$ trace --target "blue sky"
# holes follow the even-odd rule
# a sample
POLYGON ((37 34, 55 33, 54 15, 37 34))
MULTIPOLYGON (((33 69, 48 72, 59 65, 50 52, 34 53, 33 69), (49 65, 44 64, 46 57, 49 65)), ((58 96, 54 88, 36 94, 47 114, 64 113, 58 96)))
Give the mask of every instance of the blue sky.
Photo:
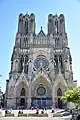
POLYGON ((0 73, 2 76, 0 79, 2 82, 2 86, 1 84, 2 90, 3 91, 5 91, 5 82, 8 77, 10 69, 11 62, 10 62, 13 49, 14 44, 15 42, 15 38, 17 30, 18 22, 18 15, 21 13, 25 14, 27 11, 30 15, 31 12, 35 13, 36 19, 36 32, 38 33, 40 29, 41 25, 43 28, 44 32, 47 32, 47 25, 48 15, 49 13, 56 14, 56 13, 58 14, 62 13, 65 15, 66 31, 68 36, 69 46, 71 50, 72 57, 73 63, 72 61, 73 65, 74 80, 78 80, 78 85, 80 85, 80 52, 79 54, 80 48, 80 0, 0 0, 0 73))

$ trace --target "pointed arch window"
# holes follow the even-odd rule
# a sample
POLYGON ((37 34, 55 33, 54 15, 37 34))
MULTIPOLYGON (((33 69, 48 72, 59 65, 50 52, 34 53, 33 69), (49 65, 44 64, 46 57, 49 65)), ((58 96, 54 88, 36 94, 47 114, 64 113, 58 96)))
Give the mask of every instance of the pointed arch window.
POLYGON ((26 47, 26 38, 24 38, 24 47, 26 47))
POLYGON ((21 94, 19 95, 24 96, 25 96, 25 92, 26 93, 24 88, 21 89, 21 94))
POLYGON ((56 19, 55 24, 55 25, 58 29, 58 21, 56 19))
POLYGON ((60 46, 60 42, 59 38, 56 38, 55 41, 55 47, 58 49, 60 46))
POLYGON ((61 88, 58 88, 57 92, 57 96, 62 96, 62 92, 61 88))
POLYGON ((56 31, 58 34, 58 21, 56 19, 55 23, 56 31))
POLYGON ((28 33, 28 20, 26 20, 25 23, 25 31, 27 35, 28 33))
POLYGON ((62 56, 59 56, 59 60, 61 64, 62 69, 63 67, 62 56))
POLYGON ((58 58, 55 54, 54 59, 55 63, 55 67, 58 67, 58 58))
POLYGON ((26 55, 25 60, 25 64, 27 64, 29 57, 28 59, 28 55, 26 55))
POLYGON ((19 72, 22 72, 23 68, 23 66, 24 56, 22 55, 20 59, 20 64, 19 68, 20 66, 19 72))

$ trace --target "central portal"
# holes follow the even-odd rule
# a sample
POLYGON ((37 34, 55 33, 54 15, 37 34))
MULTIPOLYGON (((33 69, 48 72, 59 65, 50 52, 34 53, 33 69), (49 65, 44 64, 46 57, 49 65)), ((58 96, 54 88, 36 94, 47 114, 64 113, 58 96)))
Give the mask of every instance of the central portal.
POLYGON ((49 97, 43 98, 38 98, 34 97, 36 98, 32 98, 32 105, 33 107, 37 107, 41 109, 43 108, 47 108, 45 107, 50 108, 51 108, 52 104, 53 106, 52 98, 47 98, 49 97))
POLYGON ((45 108, 46 106, 46 98, 37 98, 37 101, 36 102, 39 108, 45 108))
POLYGON ((34 89, 33 94, 34 94, 32 98, 30 99, 32 99, 31 106, 41 108, 39 109, 47 108, 51 108, 52 104, 53 106, 52 94, 50 93, 52 93, 51 89, 51 85, 49 81, 46 77, 42 76, 39 76, 37 79, 35 84, 34 85, 34 89))
POLYGON ((20 106, 25 106, 25 98, 21 98, 20 102, 20 106))

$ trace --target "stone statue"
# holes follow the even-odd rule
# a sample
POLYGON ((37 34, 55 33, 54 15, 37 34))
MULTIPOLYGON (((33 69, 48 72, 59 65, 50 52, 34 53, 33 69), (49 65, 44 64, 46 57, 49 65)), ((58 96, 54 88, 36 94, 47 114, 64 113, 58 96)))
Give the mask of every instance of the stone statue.
POLYGON ((30 80, 32 76, 33 67, 33 63, 32 60, 29 60, 28 63, 28 76, 30 80))

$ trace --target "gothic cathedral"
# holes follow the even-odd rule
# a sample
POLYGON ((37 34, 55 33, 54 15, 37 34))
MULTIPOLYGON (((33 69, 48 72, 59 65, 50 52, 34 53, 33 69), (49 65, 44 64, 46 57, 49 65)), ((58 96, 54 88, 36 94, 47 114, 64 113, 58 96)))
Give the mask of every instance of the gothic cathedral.
POLYGON ((11 59, 11 69, 9 74, 9 78, 6 82, 6 106, 9 107, 15 108, 22 107, 29 108, 32 106, 37 106, 40 108, 46 107, 49 108, 53 106, 58 107, 56 108, 61 108, 65 105, 63 104, 60 98, 64 93, 68 87, 75 86, 75 81, 73 81, 72 61, 71 52, 70 54, 70 49, 68 46, 68 41, 67 34, 65 30, 65 19, 63 14, 58 15, 54 15, 50 14, 48 16, 47 34, 45 34, 41 27, 40 33, 36 34, 35 31, 35 15, 32 13, 31 15, 27 14, 26 15, 20 14, 19 16, 18 27, 18 31, 16 35, 15 43, 11 59))

